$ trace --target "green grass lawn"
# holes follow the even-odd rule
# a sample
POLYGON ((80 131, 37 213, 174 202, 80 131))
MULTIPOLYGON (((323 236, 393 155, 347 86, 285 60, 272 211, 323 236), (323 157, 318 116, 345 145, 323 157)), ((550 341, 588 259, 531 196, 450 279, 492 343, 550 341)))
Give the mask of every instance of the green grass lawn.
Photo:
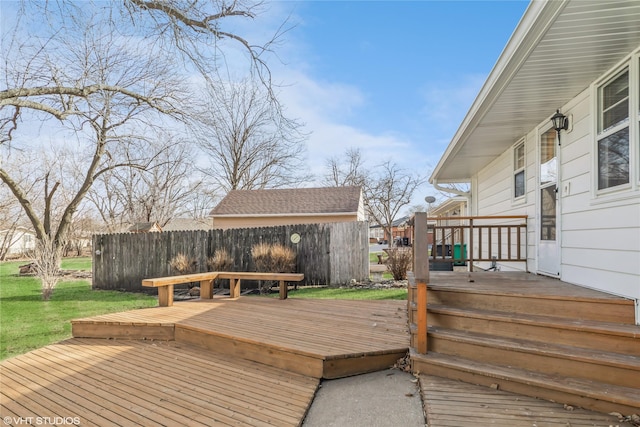
MULTIPOLYGON (((71 319, 157 305, 157 298, 148 295, 110 291, 94 291, 87 280, 63 281, 58 284, 50 301, 42 301, 39 279, 31 277, 17 277, 18 267, 26 262, 2 262, 0 266, 0 360, 71 337, 71 319)), ((89 270, 91 266, 91 258, 71 258, 63 260, 62 269, 89 270)))

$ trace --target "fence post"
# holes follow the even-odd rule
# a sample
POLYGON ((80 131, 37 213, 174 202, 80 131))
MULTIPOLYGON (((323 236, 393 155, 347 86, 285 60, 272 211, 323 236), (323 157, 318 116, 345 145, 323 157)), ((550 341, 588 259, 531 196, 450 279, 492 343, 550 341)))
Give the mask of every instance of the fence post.
POLYGON ((427 214, 422 212, 416 212, 414 218, 414 232, 413 245, 414 263, 414 272, 416 284, 416 304, 417 314, 416 325, 417 329, 416 346, 416 351, 421 354, 427 354, 427 284, 429 280, 428 228, 427 219, 427 214))

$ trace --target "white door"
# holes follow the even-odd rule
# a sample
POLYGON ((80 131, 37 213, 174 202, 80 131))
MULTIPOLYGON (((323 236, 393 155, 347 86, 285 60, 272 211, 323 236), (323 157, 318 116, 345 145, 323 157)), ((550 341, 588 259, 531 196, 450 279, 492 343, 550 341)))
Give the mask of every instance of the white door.
POLYGON ((557 153, 557 135, 555 129, 549 129, 540 136, 539 157, 538 220, 538 272, 556 277, 560 277, 560 251, 558 219, 559 215, 558 190, 558 171, 559 163, 557 153))

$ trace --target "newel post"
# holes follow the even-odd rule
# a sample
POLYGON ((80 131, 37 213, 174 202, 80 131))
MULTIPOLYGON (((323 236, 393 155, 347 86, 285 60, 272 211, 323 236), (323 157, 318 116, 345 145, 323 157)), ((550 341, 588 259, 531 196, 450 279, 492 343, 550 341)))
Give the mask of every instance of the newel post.
POLYGON ((417 313, 416 320, 417 333, 416 340, 416 351, 421 354, 427 354, 427 285, 429 281, 429 248, 428 235, 427 214, 423 212, 416 212, 414 219, 413 261, 414 267, 413 269, 416 283, 416 296, 415 300, 417 313))

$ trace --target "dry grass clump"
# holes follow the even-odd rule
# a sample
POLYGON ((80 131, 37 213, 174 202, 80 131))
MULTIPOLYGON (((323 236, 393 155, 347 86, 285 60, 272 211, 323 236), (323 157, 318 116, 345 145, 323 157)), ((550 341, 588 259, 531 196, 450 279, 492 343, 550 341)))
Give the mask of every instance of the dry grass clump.
POLYGON ((197 260, 182 253, 180 253, 170 260, 169 265, 173 270, 181 274, 188 274, 196 272, 197 266, 197 260))
POLYGON ((251 255, 257 271, 262 271, 269 272, 270 264, 270 253, 271 245, 264 243, 260 243, 254 245, 251 250, 251 255))
POLYGON ((209 271, 230 271, 234 264, 233 260, 229 252, 225 249, 216 249, 213 256, 209 257, 207 261, 207 266, 209 269, 209 271))
POLYGON ((388 256, 386 263, 387 269, 392 275, 395 280, 405 280, 407 277, 407 272, 412 265, 413 257, 413 253, 412 249, 406 248, 401 249, 397 248, 393 249, 387 250, 388 256))
MULTIPOLYGON (((253 246, 251 252, 254 263, 257 271, 263 272, 282 273, 286 273, 295 272, 296 260, 296 254, 292 249, 280 244, 274 244, 260 243, 253 246)), ((266 293, 270 290, 274 283, 273 281, 263 281, 260 285, 260 293, 266 293)))

